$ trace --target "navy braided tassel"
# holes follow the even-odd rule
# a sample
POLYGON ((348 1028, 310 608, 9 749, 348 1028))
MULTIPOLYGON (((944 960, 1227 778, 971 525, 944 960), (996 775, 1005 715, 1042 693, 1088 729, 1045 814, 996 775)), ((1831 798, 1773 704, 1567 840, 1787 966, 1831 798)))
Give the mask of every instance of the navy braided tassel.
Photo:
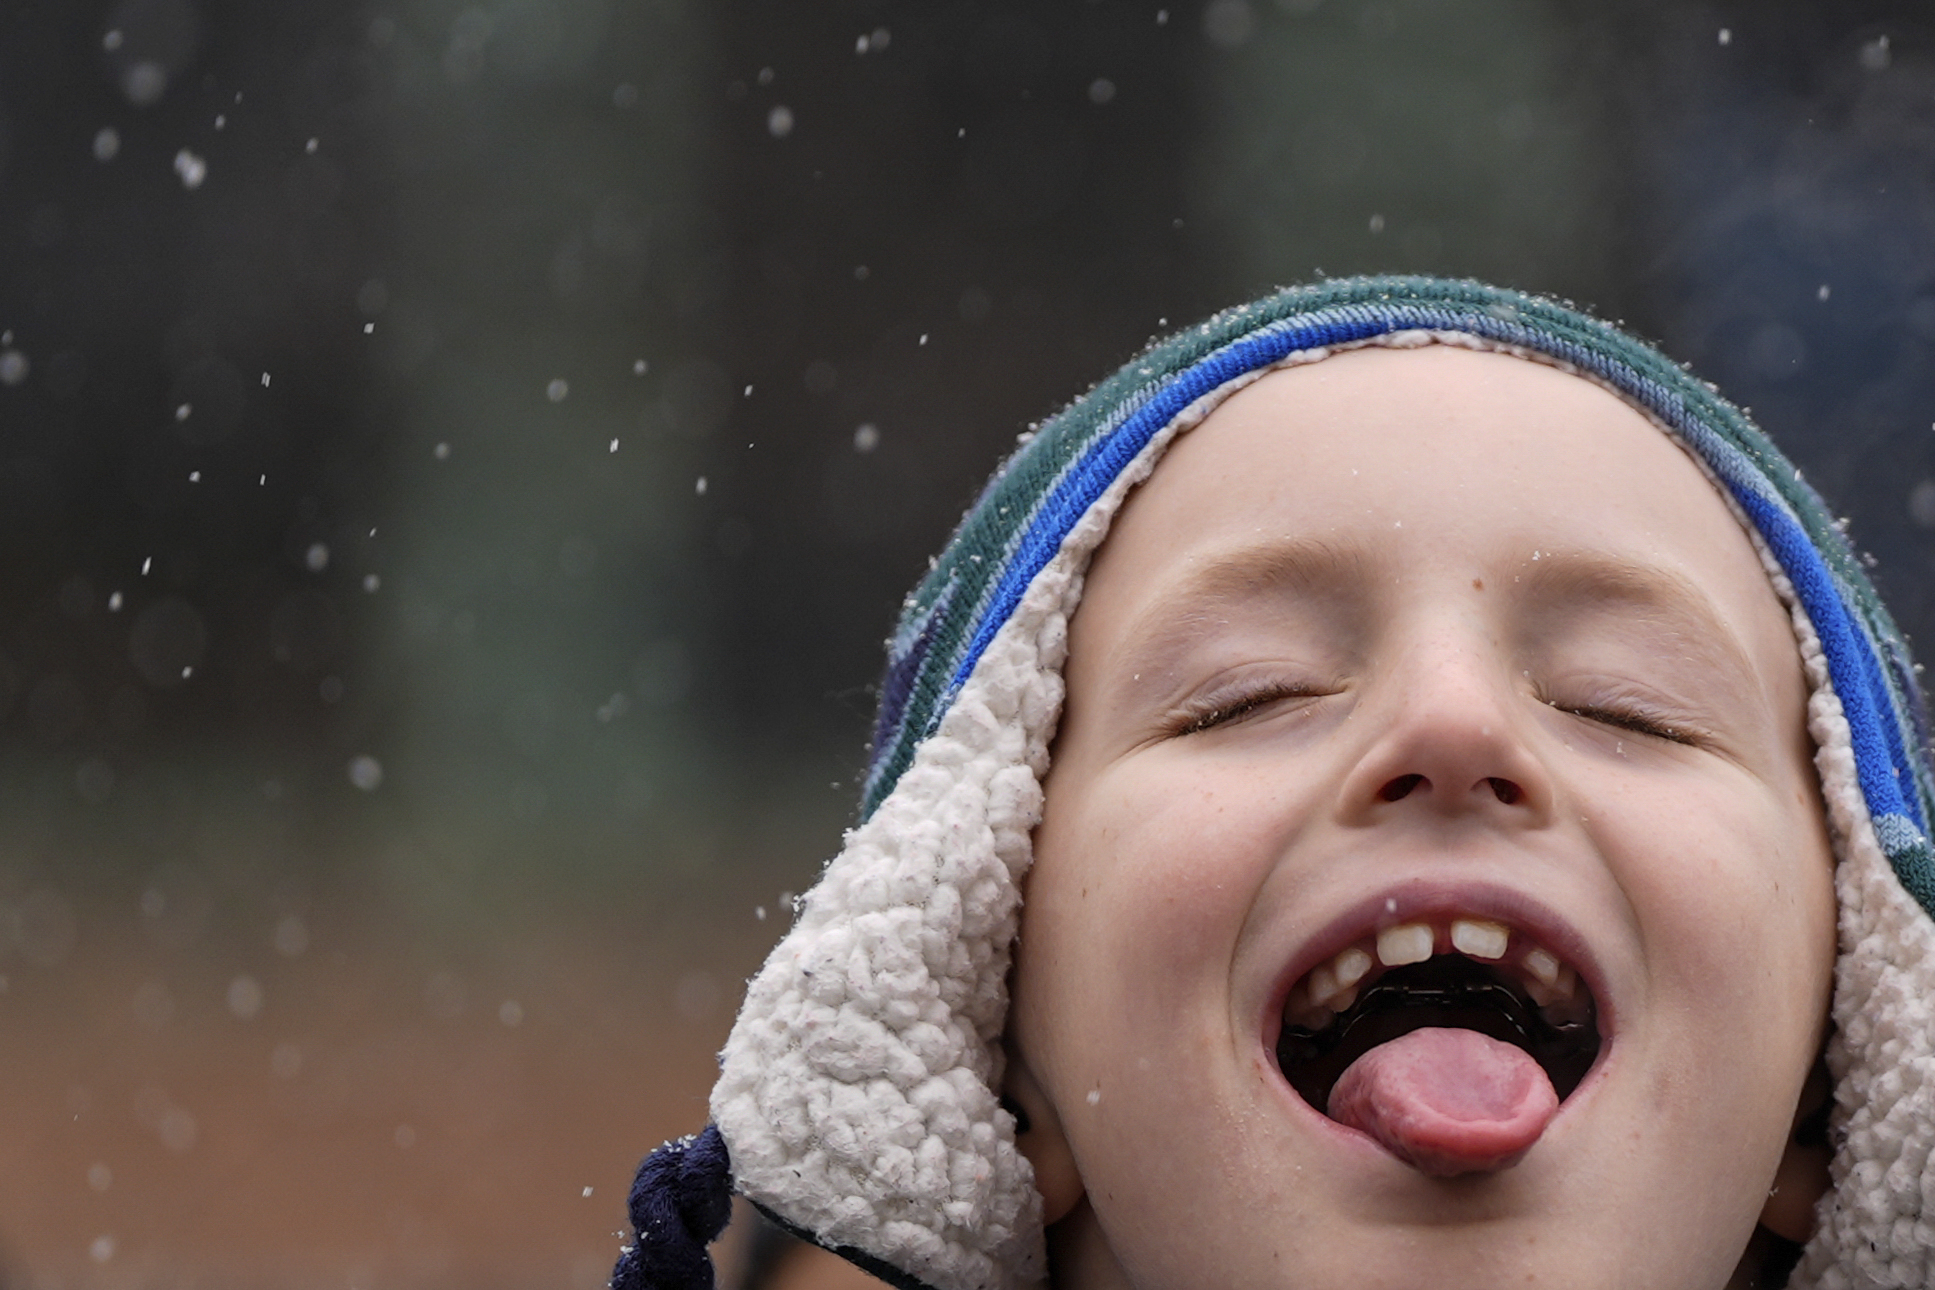
POLYGON ((706 1248, 724 1229, 731 1212, 729 1155, 717 1127, 709 1125, 701 1134, 665 1143, 642 1161, 630 1192, 628 1207, 637 1242, 623 1249, 609 1284, 610 1290, 714 1290, 714 1271, 706 1248))

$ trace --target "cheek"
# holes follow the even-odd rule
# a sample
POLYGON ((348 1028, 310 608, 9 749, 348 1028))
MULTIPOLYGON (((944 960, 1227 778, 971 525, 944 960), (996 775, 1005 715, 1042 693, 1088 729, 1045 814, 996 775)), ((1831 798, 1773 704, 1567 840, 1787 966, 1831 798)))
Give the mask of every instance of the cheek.
POLYGON ((1173 1041, 1207 1039, 1227 1016, 1232 957, 1260 883, 1281 856, 1280 804, 1262 784, 1122 773, 1092 781, 1081 794, 1069 792, 1070 782, 1051 783, 1025 899, 1016 988, 1018 1006, 1046 1014, 1035 1028, 1048 1045, 1113 1046, 1145 1026, 1173 1041))
POLYGON ((1645 812, 1638 802, 1618 813, 1626 818, 1673 823, 1627 830, 1618 847, 1625 886, 1651 961, 1684 1005, 1718 1014, 1721 1024, 1764 1024, 1778 1016, 1811 1034, 1825 1002, 1833 964, 1835 911, 1831 854, 1818 811, 1804 794, 1800 803, 1767 787, 1748 791, 1689 793, 1665 809, 1656 795, 1645 812))
POLYGON ((1036 836, 1036 871, 1030 880, 1025 917, 1062 926, 1102 954, 1133 946, 1137 957, 1169 967, 1214 958, 1227 961, 1227 948, 1241 926, 1256 887, 1277 863, 1283 851, 1285 802, 1261 777, 1132 773, 1125 771, 1098 780, 1073 809, 1062 809, 1051 788, 1046 817, 1036 836))

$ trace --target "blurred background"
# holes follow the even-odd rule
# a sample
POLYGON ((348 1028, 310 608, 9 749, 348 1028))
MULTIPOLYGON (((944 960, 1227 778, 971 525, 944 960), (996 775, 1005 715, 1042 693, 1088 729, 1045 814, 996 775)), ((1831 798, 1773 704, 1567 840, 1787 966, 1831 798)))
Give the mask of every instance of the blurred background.
POLYGON ((1851 523, 1912 637, 1935 636, 1935 14, 1917 3, 1483 0, 179 0, 0 2, 0 1287, 600 1287, 611 1266, 634 1162, 661 1138, 701 1126, 712 1061, 740 989, 850 820, 880 649, 901 596, 1013 438, 1162 331, 1281 283, 1371 270, 1469 274, 1574 300, 1651 336, 1753 409, 1851 523))

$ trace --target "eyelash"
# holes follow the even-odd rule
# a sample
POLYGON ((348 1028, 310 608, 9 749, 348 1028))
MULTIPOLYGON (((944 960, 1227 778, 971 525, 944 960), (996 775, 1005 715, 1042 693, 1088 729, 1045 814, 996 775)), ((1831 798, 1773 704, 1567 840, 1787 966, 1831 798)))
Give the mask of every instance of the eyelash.
POLYGON ((1274 685, 1261 687, 1230 699, 1214 700, 1202 706, 1187 709, 1178 716, 1172 728, 1174 736, 1188 736, 1240 721, 1262 708, 1284 699, 1314 698, 1315 691, 1298 686, 1274 685))
MULTIPOLYGON (((1286 685, 1272 685, 1186 710, 1175 719, 1170 733, 1178 737, 1196 734, 1240 721, 1261 709, 1280 700, 1315 697, 1316 692, 1308 688, 1286 685)), ((1661 739, 1668 742, 1691 746, 1698 741, 1692 733, 1638 707, 1614 707, 1598 705, 1565 705, 1541 695, 1542 700, 1559 711, 1617 729, 1661 739)))
POLYGON ((1692 734, 1657 717, 1642 711, 1589 705, 1565 705, 1546 700, 1552 706, 1563 712, 1602 724, 1684 745, 1692 745, 1697 741, 1692 734))

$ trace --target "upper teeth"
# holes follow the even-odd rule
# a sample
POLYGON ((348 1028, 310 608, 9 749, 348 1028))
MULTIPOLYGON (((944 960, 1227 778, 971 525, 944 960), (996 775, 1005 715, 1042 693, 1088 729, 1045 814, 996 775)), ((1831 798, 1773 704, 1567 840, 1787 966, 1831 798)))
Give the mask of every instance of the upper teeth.
POLYGON ((1380 930, 1376 940, 1378 959, 1384 966, 1391 967, 1421 962, 1431 957, 1435 941, 1433 929, 1424 924, 1403 924, 1380 930))
POLYGON ((1509 936, 1508 929, 1496 923, 1469 919, 1459 919, 1452 923, 1450 936, 1455 948, 1473 958, 1496 960, 1504 956, 1509 936))
POLYGON ((1341 986, 1354 986, 1372 967, 1373 961, 1370 955, 1357 947, 1351 947, 1338 955, 1332 963, 1336 977, 1341 986))
MULTIPOLYGON (((1291 997, 1285 1016, 1317 1029, 1328 1023, 1331 1017, 1352 1007, 1362 985, 1375 968, 1387 969, 1423 962, 1437 953, 1443 924, 1417 921, 1386 926, 1375 934, 1374 945, 1352 944, 1312 970, 1291 997)), ((1521 938, 1519 951, 1506 961, 1515 933, 1504 924, 1474 917, 1452 918, 1443 934, 1452 951, 1514 970, 1525 991, 1540 1008, 1566 1007, 1577 1002, 1576 973, 1549 951, 1521 938)))

